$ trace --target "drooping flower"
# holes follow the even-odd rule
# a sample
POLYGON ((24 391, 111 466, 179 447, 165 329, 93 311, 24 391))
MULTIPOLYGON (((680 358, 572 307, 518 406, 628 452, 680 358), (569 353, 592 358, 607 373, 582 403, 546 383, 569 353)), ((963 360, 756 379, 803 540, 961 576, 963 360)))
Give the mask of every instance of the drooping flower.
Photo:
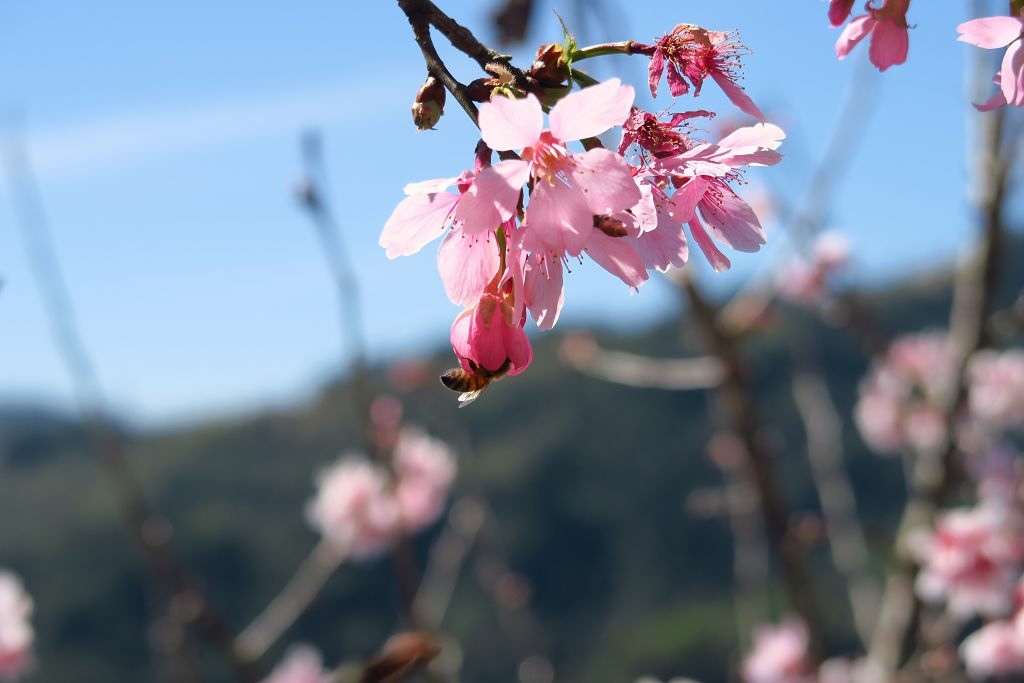
POLYGON ((964 662, 969 676, 976 680, 983 680, 993 676, 1005 676, 1024 673, 1024 643, 1022 643, 1013 623, 1005 620, 997 620, 987 624, 967 637, 960 646, 960 655, 964 662))
POLYGON ((747 683, 798 683, 804 680, 804 675, 807 662, 808 634, 805 626, 797 620, 791 619, 776 625, 764 625, 754 629, 752 650, 744 660, 742 667, 743 680, 747 683))
POLYGON ((740 57, 746 50, 738 41, 738 35, 734 32, 709 31, 693 24, 679 24, 668 34, 659 38, 653 47, 649 69, 649 85, 652 96, 656 97, 661 75, 665 72, 671 95, 677 97, 687 93, 692 85, 695 97, 700 94, 704 80, 709 77, 715 81, 734 105, 744 112, 760 121, 764 121, 764 115, 740 86, 736 82, 741 68, 740 57))
POLYGON ((285 657, 262 683, 329 683, 333 678, 332 673, 323 667, 320 654, 313 648, 309 646, 295 646, 290 649, 285 657))
POLYGON ((483 295, 474 308, 464 310, 456 319, 451 328, 451 344, 463 370, 475 373, 479 367, 489 372, 512 375, 519 374, 532 362, 533 352, 523 327, 526 319, 521 315, 516 320, 513 306, 505 296, 492 292, 483 295))
POLYGON ((29 620, 33 610, 33 602, 26 592, 19 578, 11 572, 0 570, 0 680, 12 681, 19 678, 31 668, 34 633, 29 620))
POLYGON ((869 57, 872 64, 882 71, 906 61, 909 47, 909 27, 906 17, 910 0, 885 0, 882 8, 874 8, 869 0, 866 6, 867 14, 852 19, 838 38, 835 48, 838 59, 844 59, 861 40, 870 35, 869 57))
POLYGON ((404 529, 411 533, 421 530, 435 521, 443 510, 447 495, 456 473, 455 458, 450 448, 443 442, 415 429, 404 428, 392 456, 396 479, 394 492, 404 529))
POLYGON ((986 49, 1007 48, 995 80, 1000 89, 983 105, 975 105, 979 110, 986 111, 1008 104, 1014 106, 1024 106, 1024 17, 1002 16, 994 16, 975 19, 961 24, 956 28, 960 35, 958 40, 986 49))
POLYGON ((959 618, 968 618, 975 615, 1004 616, 1012 607, 1011 598, 1023 551, 1013 520, 1007 511, 994 506, 981 505, 973 508, 959 508, 945 513, 937 520, 935 530, 929 537, 915 539, 914 549, 922 565, 915 587, 922 599, 932 602, 945 602, 951 614, 959 618))
POLYGON ((342 458, 333 465, 320 473, 317 478, 318 488, 316 496, 307 508, 307 516, 311 525, 339 548, 357 558, 367 558, 378 554, 389 546, 400 529, 401 515, 399 505, 389 491, 386 476, 379 468, 360 458, 349 456, 342 458))

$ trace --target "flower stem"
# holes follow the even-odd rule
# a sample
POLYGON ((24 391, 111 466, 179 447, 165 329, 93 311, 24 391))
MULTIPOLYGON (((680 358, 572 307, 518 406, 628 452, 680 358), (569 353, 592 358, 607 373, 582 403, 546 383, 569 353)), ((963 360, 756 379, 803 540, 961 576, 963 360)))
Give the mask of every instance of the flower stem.
POLYGON ((577 49, 572 52, 572 59, 574 62, 594 57, 617 54, 631 55, 636 54, 647 54, 646 50, 647 46, 631 41, 623 41, 619 42, 603 43, 577 49))

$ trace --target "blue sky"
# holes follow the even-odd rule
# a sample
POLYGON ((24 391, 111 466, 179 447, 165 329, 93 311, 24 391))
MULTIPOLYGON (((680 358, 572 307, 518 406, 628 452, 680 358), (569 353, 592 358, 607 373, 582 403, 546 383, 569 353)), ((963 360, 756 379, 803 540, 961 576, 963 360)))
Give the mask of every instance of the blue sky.
MULTIPOLYGON (((27 121, 29 147, 84 337, 115 407, 151 425, 211 412, 232 412, 301 399, 339 366, 342 350, 333 294, 313 233, 291 193, 300 176, 299 135, 312 125, 323 132, 331 201, 340 217, 361 284, 369 344, 378 359, 444 345, 456 308, 446 300, 434 267, 434 250, 389 262, 377 245, 378 232, 409 181, 454 175, 472 163, 473 128, 453 103, 436 132, 417 133, 410 124, 409 104, 425 73, 405 18, 392 1, 360 3, 358 13, 336 0, 285 2, 72 3, 36 0, 0 4, 0 111, 19 111, 27 121)), ((969 17, 967 2, 913 3, 910 61, 880 76, 879 104, 862 125, 863 143, 851 161, 831 212, 831 225, 845 229, 855 247, 856 272, 868 281, 931 267, 949 259, 970 229, 965 194, 966 46, 956 42, 955 25, 969 17)), ((864 49, 843 63, 834 58, 824 2, 763 3, 746 0, 694 0, 687 2, 632 2, 615 11, 613 27, 578 29, 580 44, 611 39, 651 40, 684 20, 720 30, 737 28, 753 53, 746 59, 745 84, 754 100, 788 132, 783 165, 751 174, 752 185, 764 181, 794 202, 812 164, 820 156, 864 49)), ((13 218, 10 192, 3 178, 0 193, 0 396, 66 402, 71 390, 55 352, 13 218)), ((565 324, 640 325, 660 318, 676 304, 671 288, 653 279, 636 296, 589 263, 575 269, 568 282, 565 324)), ((714 276, 698 258, 693 263, 710 285, 730 287, 761 264, 784 258, 783 239, 771 239, 768 250, 735 258, 736 273, 714 276)), ((529 45, 561 39, 553 8, 577 27, 576 3, 541 3, 529 45)), ((486 20, 489 3, 440 0, 441 7, 493 44, 486 20)), ((643 94, 645 59, 611 58, 594 73, 631 80, 643 94)), ((682 100, 676 108, 715 108, 724 115, 733 111, 710 82, 699 100, 682 100)), ((450 55, 454 73, 467 81, 479 75, 468 60, 450 55)), ((515 53, 525 65, 533 47, 515 53)))

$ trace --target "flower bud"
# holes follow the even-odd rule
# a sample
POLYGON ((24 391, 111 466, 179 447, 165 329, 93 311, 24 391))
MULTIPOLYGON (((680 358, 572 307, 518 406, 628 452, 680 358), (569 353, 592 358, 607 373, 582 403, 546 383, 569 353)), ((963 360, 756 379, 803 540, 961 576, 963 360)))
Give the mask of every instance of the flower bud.
POLYGON ((445 87, 434 76, 428 76, 416 95, 412 108, 413 120, 418 130, 432 129, 442 116, 446 97, 445 87))
POLYGON ((527 74, 532 77, 541 85, 545 87, 550 87, 562 85, 569 79, 569 69, 565 59, 563 46, 556 43, 551 43, 540 46, 535 59, 527 74))

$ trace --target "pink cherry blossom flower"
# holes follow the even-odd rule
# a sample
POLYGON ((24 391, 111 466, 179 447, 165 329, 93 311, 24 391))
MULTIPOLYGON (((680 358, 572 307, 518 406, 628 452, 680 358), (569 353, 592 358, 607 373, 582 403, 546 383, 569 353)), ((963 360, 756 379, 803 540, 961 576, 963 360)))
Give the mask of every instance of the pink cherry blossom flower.
POLYGON ((679 24, 668 34, 660 38, 653 47, 649 69, 649 84, 652 96, 657 97, 657 89, 663 73, 667 73, 667 79, 671 95, 677 97, 687 93, 692 83, 695 97, 700 94, 704 80, 709 77, 715 81, 734 105, 744 112, 760 121, 764 121, 764 115, 740 86, 736 82, 741 66, 739 57, 747 51, 738 41, 738 35, 734 32, 709 31, 693 24, 679 24))
POLYGON ((444 507, 448 492, 456 473, 455 458, 450 448, 443 442, 414 429, 408 428, 403 430, 393 453, 393 462, 396 478, 395 495, 404 529, 411 534, 426 527, 437 519, 444 507))
POLYGON ((988 350, 978 352, 971 357, 968 368, 969 386, 969 402, 971 414, 984 424, 992 428, 1002 428, 1016 425, 1024 421, 1024 350, 1015 349, 1002 352, 988 350))
POLYGON ((866 444, 878 452, 895 452, 907 447, 922 451, 929 451, 939 446, 945 435, 944 417, 939 407, 939 399, 952 380, 951 354, 945 333, 929 332, 901 337, 894 341, 883 357, 875 359, 867 377, 861 382, 859 399, 855 409, 855 421, 866 444))
POLYGON ((789 300, 806 305, 818 305, 827 299, 830 292, 829 279, 846 264, 849 256, 849 244, 841 234, 826 231, 817 238, 812 249, 812 259, 810 263, 801 258, 780 271, 777 281, 780 295, 789 300))
POLYGON ((1024 106, 1024 17, 1002 16, 995 16, 975 19, 961 24, 956 28, 960 34, 958 40, 986 49, 995 49, 1007 47, 1001 66, 995 80, 999 88, 989 101, 982 105, 974 105, 980 110, 987 111, 1003 105, 1024 106))
POLYGON ((549 118, 551 128, 543 131, 543 113, 539 100, 532 94, 523 99, 497 97, 480 107, 479 120, 482 140, 492 149, 498 151, 520 150, 521 159, 506 159, 481 171, 475 185, 483 189, 468 192, 460 207, 465 209, 469 234, 482 222, 475 219, 484 213, 505 216, 504 208, 517 206, 522 188, 531 177, 534 183, 523 223, 525 246, 532 251, 550 251, 560 255, 578 256, 591 240, 594 216, 610 215, 630 209, 641 199, 628 166, 622 157, 609 150, 598 147, 579 154, 570 151, 567 142, 596 136, 625 121, 632 106, 634 91, 614 78, 604 82, 567 95, 552 108, 549 118))
POLYGON ((307 508, 307 516, 311 525, 342 550, 347 551, 355 558, 367 558, 379 554, 389 546, 400 529, 401 513, 399 506, 389 491, 386 476, 379 468, 360 458, 347 456, 322 472, 317 477, 318 488, 316 496, 307 508))
POLYGON ((919 597, 930 602, 946 602, 950 613, 959 618, 968 618, 975 615, 1000 616, 1008 612, 1023 550, 1017 528, 1008 512, 997 507, 984 505, 971 508, 959 508, 945 513, 937 520, 934 534, 914 540, 914 549, 922 566, 915 587, 919 597))
POLYGON ((506 298, 495 293, 485 293, 474 308, 463 311, 456 319, 451 328, 451 344, 462 368, 468 372, 476 372, 478 367, 493 373, 513 375, 521 373, 532 361, 533 355, 532 348, 523 328, 525 321, 523 314, 516 319, 513 306, 506 298))
POLYGON ((34 633, 29 621, 33 610, 33 603, 17 576, 7 571, 0 571, 0 680, 14 681, 29 671, 32 665, 32 649, 34 633))
POLYGON ((332 673, 323 667, 320 654, 310 646, 297 646, 290 649, 283 660, 262 683, 328 683, 334 679, 332 673))
POLYGON ((881 8, 874 8, 869 0, 866 6, 867 14, 854 18, 842 32, 835 46, 836 53, 839 59, 844 59, 860 41, 869 35, 871 36, 869 55, 872 64, 882 71, 906 61, 909 45, 909 27, 906 17, 910 0, 885 0, 881 8))
POLYGON ((1013 674, 1024 674, 1024 648, 1013 624, 1004 620, 998 620, 987 624, 967 637, 960 646, 959 653, 965 664, 969 676, 976 680, 983 680, 993 676, 1005 676, 1013 674))
POLYGON ((743 680, 747 683, 799 683, 805 680, 804 674, 807 662, 808 636, 806 628, 802 623, 793 618, 780 624, 760 626, 754 629, 752 650, 744 660, 742 667, 743 680))

